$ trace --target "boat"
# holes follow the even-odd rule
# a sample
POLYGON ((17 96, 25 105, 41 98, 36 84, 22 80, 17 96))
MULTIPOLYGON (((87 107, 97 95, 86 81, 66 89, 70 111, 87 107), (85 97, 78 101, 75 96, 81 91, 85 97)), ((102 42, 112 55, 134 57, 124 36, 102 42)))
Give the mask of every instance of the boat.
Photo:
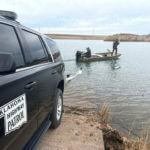
POLYGON ((113 56, 111 52, 97 53, 91 55, 91 57, 88 57, 82 52, 81 51, 79 56, 79 50, 76 54, 76 61, 79 62, 86 62, 99 61, 114 60, 118 59, 118 58, 122 55, 118 53, 117 55, 113 54, 113 56))

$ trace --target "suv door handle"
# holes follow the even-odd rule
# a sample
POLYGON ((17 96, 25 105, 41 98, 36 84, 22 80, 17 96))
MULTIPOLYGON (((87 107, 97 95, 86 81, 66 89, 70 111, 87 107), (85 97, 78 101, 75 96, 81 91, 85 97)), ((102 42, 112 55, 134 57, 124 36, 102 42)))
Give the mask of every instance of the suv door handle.
POLYGON ((56 74, 58 72, 56 70, 52 72, 52 74, 56 74))
POLYGON ((33 85, 34 87, 37 83, 38 82, 35 81, 31 82, 25 85, 25 89, 29 89, 33 88, 33 85))

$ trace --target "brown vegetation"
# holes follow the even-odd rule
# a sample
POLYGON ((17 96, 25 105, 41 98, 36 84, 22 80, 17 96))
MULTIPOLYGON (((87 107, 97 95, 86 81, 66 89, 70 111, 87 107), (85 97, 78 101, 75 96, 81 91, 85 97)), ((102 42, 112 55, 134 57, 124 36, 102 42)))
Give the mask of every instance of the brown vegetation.
POLYGON ((148 143, 148 131, 143 134, 142 132, 140 137, 132 138, 130 133, 129 132, 128 137, 124 137, 120 132, 110 126, 111 115, 110 106, 107 104, 103 104, 97 111, 94 109, 65 106, 63 119, 62 124, 57 130, 52 131, 50 130, 41 141, 39 146, 38 147, 39 150, 41 150, 44 148, 48 148, 60 150, 64 148, 65 149, 82 149, 90 149, 88 150, 94 149, 92 150, 99 149, 103 149, 103 142, 104 140, 104 144, 105 150, 149 150, 150 148, 147 143, 148 143))
POLYGON ((102 124, 103 138, 104 142, 105 150, 148 150, 148 137, 149 133, 147 131, 144 135, 143 132, 140 137, 137 137, 133 139, 132 138, 130 134, 130 132, 128 137, 124 137, 115 129, 114 129, 110 126, 108 124, 110 116, 109 117, 110 113, 111 115, 109 105, 105 104, 101 106, 99 111, 98 113, 100 117, 101 123, 102 124))
POLYGON ((111 116, 110 112, 110 108, 108 104, 103 104, 99 109, 98 114, 100 117, 101 124, 105 124, 109 123, 111 116))

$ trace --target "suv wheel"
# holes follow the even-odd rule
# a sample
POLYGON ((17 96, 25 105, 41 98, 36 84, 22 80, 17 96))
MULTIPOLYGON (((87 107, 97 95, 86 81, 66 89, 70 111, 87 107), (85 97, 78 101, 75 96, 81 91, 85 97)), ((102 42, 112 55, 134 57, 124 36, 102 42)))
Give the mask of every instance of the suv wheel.
POLYGON ((57 93, 55 99, 54 106, 52 114, 52 118, 51 119, 52 123, 51 127, 54 129, 58 127, 60 125, 62 117, 63 109, 63 94, 61 90, 59 89, 57 89, 57 93))

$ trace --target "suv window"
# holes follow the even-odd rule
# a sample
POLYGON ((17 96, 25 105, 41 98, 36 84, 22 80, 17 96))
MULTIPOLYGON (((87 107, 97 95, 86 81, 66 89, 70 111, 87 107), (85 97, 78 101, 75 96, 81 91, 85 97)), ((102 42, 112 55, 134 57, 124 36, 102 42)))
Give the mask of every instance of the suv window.
POLYGON ((54 59, 57 61, 60 56, 59 48, 58 47, 55 42, 51 41, 50 39, 46 38, 47 43, 52 53, 54 59))
POLYGON ((22 67, 26 64, 24 64, 24 60, 22 54, 21 48, 16 34, 15 31, 14 27, 4 24, 0 23, 0 52, 5 52, 12 53, 14 57, 17 69, 18 68, 22 67))
POLYGON ((23 30, 22 30, 28 46, 32 59, 32 64, 37 64, 42 63, 46 61, 47 63, 48 59, 48 58, 45 52, 39 36, 33 33, 23 30))

